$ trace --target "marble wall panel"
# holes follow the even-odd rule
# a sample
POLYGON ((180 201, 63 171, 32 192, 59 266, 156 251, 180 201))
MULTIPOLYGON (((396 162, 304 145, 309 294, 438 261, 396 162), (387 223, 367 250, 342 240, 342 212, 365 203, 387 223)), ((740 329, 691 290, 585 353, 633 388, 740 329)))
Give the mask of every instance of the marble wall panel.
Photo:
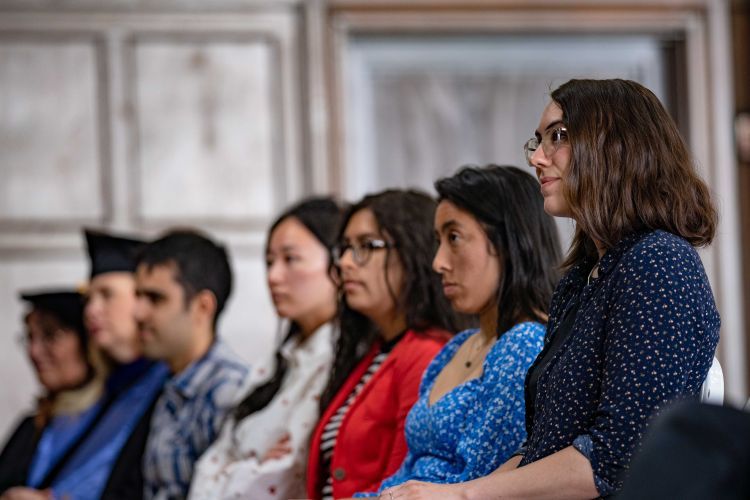
POLYGON ((70 225, 105 221, 110 213, 105 199, 104 184, 107 174, 107 131, 100 117, 103 90, 100 86, 101 51, 97 40, 84 37, 57 39, 39 35, 28 34, 22 37, 3 35, 0 39, 0 158, 0 225, 40 224, 54 227, 64 222, 70 225))
POLYGON ((276 98, 276 55, 273 43, 266 39, 184 38, 180 39, 136 37, 132 45, 132 84, 135 119, 135 163, 137 171, 138 219, 148 222, 153 221, 216 220, 219 225, 234 222, 247 224, 273 215, 277 195, 275 170, 284 171, 275 161, 274 144, 282 139, 277 125, 281 111, 276 98))

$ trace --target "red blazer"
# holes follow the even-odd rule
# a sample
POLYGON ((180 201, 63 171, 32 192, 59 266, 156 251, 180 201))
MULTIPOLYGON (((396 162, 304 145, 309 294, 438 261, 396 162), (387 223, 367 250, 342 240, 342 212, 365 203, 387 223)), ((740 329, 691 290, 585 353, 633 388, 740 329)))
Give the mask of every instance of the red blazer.
MULTIPOLYGON (((334 498, 350 497, 356 492, 375 491, 383 480, 398 470, 407 452, 404 430, 407 415, 417 398, 422 375, 431 361, 449 339, 448 333, 441 330, 432 330, 421 333, 409 330, 397 344, 350 407, 341 423, 331 462, 334 498)), ((321 463, 320 448, 323 429, 330 419, 345 402, 370 365, 372 360, 380 351, 380 344, 376 343, 351 373, 322 416, 312 436, 307 472, 307 489, 309 498, 320 499, 323 484, 319 484, 321 463)))

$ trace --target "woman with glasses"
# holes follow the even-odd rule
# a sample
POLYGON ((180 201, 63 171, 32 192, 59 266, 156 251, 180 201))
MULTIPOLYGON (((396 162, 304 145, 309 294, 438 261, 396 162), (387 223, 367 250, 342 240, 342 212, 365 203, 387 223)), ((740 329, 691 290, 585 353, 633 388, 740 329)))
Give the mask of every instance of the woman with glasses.
POLYGON ((554 220, 545 213, 537 182, 530 174, 517 168, 491 165, 484 168, 468 167, 435 183, 439 198, 434 227, 440 243, 432 267, 442 276, 443 289, 455 311, 479 315, 481 328, 467 330, 455 336, 431 363, 422 380, 419 397, 408 417, 405 431, 409 451, 400 469, 381 484, 380 498, 389 499, 393 487, 414 480, 448 484, 471 480, 492 473, 520 447, 525 437, 524 380, 528 369, 542 348, 549 303, 558 278, 557 269, 561 257, 554 220))
POLYGON ((675 399, 697 397, 718 343, 720 322, 711 289, 695 247, 711 243, 718 219, 707 187, 695 171, 692 159, 672 119, 653 93, 635 82, 620 80, 571 80, 553 92, 534 136, 526 145, 527 158, 539 178, 547 214, 574 219, 577 228, 564 266, 566 271, 553 296, 545 346, 526 378, 526 416, 528 437, 520 452, 489 476, 457 485, 443 486, 412 482, 393 489, 393 499, 438 498, 590 498, 617 494, 650 419, 675 399))
POLYGON ((73 291, 45 291, 21 294, 21 298, 33 307, 24 319, 26 331, 22 339, 38 379, 45 392, 39 400, 36 413, 24 419, 12 435, 0 455, 0 498, 11 500, 15 498, 48 498, 49 492, 35 490, 53 468, 88 430, 96 414, 103 385, 89 358, 87 338, 83 322, 83 296, 73 291))
POLYGON ((339 331, 331 375, 320 405, 322 416, 313 434, 307 473, 308 496, 315 499, 351 497, 356 491, 375 491, 383 479, 397 471, 407 451, 404 434, 406 416, 417 398, 419 384, 424 370, 458 325, 441 290, 440 277, 430 269, 435 246, 432 226, 436 203, 429 196, 415 191, 392 190, 365 197, 345 214, 336 255, 336 271, 342 294, 338 324, 339 331))
POLYGON ((219 437, 197 462, 189 495, 190 500, 248 498, 253 500, 299 498, 305 495, 304 474, 310 435, 319 415, 319 402, 333 358, 332 322, 337 312, 337 291, 330 274, 332 248, 337 240, 341 211, 338 205, 330 198, 312 198, 301 202, 281 214, 269 229, 266 249, 266 275, 268 289, 278 317, 288 322, 288 329, 270 368, 262 366, 255 370, 249 380, 245 395, 223 427, 219 437))

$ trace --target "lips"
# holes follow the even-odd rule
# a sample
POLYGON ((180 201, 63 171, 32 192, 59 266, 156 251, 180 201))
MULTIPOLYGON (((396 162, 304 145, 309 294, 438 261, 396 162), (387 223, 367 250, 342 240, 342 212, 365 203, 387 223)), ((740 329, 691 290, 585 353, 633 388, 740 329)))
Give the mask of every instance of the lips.
POLYGON ((557 177, 544 176, 540 178, 540 182, 542 186, 545 186, 559 180, 561 178, 557 177))
POLYGON ((355 290, 363 287, 364 286, 362 282, 354 280, 344 280, 343 282, 343 286, 344 290, 348 292, 349 291, 355 290))
POLYGON ((540 178, 541 187, 540 189, 543 196, 552 195, 553 193, 551 190, 561 178, 557 177, 547 177, 545 176, 540 178))
POLYGON ((103 329, 99 326, 88 326, 87 330, 90 336, 94 337, 98 336, 99 332, 103 329))
POLYGON ((458 286, 456 283, 444 282, 442 284, 444 295, 449 298, 457 293, 458 293, 458 286))

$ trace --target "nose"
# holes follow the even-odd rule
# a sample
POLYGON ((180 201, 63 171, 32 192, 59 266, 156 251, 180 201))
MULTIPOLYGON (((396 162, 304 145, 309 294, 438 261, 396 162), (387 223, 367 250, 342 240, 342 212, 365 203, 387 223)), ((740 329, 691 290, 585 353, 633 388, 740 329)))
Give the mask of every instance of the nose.
POLYGON ((34 361, 39 360, 43 356, 44 352, 44 348, 40 339, 32 337, 29 337, 28 346, 27 345, 28 353, 29 357, 34 361))
POLYGON ((338 263, 339 268, 343 269, 348 268, 346 269, 351 269, 355 267, 355 263, 353 257, 353 249, 349 247, 345 249, 339 258, 338 263))
POLYGON ((93 320, 101 309, 101 301, 95 296, 89 296, 86 300, 84 308, 84 318, 87 322, 93 320))
POLYGON ((530 159, 530 163, 533 168, 540 168, 544 166, 549 166, 549 159, 544 153, 543 148, 540 144, 533 153, 530 159))
POLYGON ((448 262, 445 253, 444 244, 443 246, 442 241, 439 245, 436 253, 432 263, 432 267, 434 271, 442 275, 448 268, 448 262))
POLYGON ((278 259, 277 259, 267 267, 267 281, 269 286, 277 285, 282 282, 284 274, 283 267, 278 259))

